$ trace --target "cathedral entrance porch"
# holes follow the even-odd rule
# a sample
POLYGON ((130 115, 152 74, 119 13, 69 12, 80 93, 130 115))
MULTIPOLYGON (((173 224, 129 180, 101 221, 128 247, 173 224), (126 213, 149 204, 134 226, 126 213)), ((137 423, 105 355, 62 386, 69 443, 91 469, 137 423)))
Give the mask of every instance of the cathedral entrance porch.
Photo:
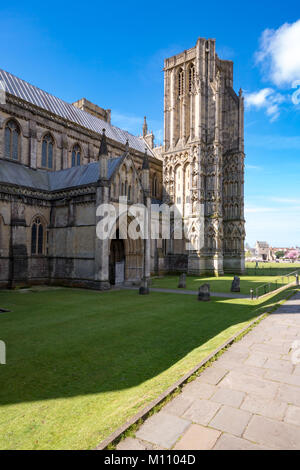
POLYGON ((123 284, 125 279, 125 251, 124 244, 123 240, 119 238, 111 240, 110 252, 109 257, 109 281, 111 285, 116 285, 123 284))

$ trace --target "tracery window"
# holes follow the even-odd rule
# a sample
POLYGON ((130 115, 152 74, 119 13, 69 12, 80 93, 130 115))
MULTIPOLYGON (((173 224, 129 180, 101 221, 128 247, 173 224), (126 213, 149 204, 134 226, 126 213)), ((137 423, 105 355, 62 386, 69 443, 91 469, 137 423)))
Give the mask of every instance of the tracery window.
POLYGON ((81 150, 79 145, 77 144, 73 147, 72 154, 72 159, 71 163, 72 167, 79 166, 80 166, 81 162, 81 150))
POLYGON ((179 70, 178 79, 178 94, 179 96, 183 95, 184 89, 184 72, 182 68, 179 70))
POLYGON ((31 229, 31 254, 33 255, 44 254, 45 244, 45 230, 42 222, 40 217, 36 217, 33 221, 31 229))
POLYGON ((189 91, 190 93, 193 89, 193 85, 195 76, 195 69, 194 64, 190 64, 192 65, 189 68, 189 91))
POLYGON ((42 144, 42 166, 43 168, 52 169, 53 167, 53 154, 54 142, 52 137, 50 134, 46 134, 43 139, 42 144))
POLYGON ((20 159, 20 129, 17 123, 13 120, 9 120, 6 125, 5 128, 5 157, 16 161, 20 159))

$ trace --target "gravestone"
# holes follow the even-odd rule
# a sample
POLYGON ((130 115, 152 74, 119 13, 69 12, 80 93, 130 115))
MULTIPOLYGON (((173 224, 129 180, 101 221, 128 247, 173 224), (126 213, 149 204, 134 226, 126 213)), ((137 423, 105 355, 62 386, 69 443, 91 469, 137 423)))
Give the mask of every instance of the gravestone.
POLYGON ((179 278, 178 288, 186 288, 186 274, 184 273, 182 273, 179 278))
POLYGON ((240 278, 238 276, 234 276, 234 278, 232 282, 231 288, 231 292, 240 292, 240 278))
POLYGON ((201 301, 210 301, 210 286, 207 282, 199 287, 198 294, 198 300, 201 301))

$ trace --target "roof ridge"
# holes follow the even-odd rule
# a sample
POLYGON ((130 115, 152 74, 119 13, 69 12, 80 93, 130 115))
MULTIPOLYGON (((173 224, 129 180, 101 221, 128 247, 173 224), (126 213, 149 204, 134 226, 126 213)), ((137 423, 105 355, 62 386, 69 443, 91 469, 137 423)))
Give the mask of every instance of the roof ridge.
MULTIPOLYGON (((29 86, 32 92, 34 91, 46 95, 50 101, 52 100, 57 101, 61 104, 67 106, 65 107, 70 107, 70 111, 74 111, 75 115, 79 116, 80 115, 88 121, 101 124, 100 128, 102 129, 103 127, 110 128, 125 134, 122 138, 126 139, 126 135, 132 137, 136 142, 141 141, 140 137, 133 134, 128 131, 108 122, 103 120, 98 117, 87 112, 77 107, 73 104, 58 97, 52 93, 48 92, 37 86, 3 69, 0 69, 0 81, 1 79, 1 73, 8 76, 6 77, 11 80, 16 80, 22 82, 24 88, 29 86)), ((70 116, 66 117, 56 111, 58 109, 50 110, 45 107, 45 103, 39 104, 29 100, 25 97, 23 92, 23 97, 16 94, 15 90, 11 91, 7 90, 8 93, 18 97, 41 108, 49 111, 56 115, 64 118, 70 121, 78 124, 85 128, 89 128, 99 134, 102 133, 94 129, 95 125, 93 128, 87 126, 86 123, 76 121, 70 116)), ((115 135, 113 138, 108 135, 107 137, 117 140, 115 135)), ((47 106, 50 107, 49 103, 46 103, 47 106)), ((138 147, 135 149, 141 151, 138 147)), ((16 88, 16 84, 15 87, 13 86, 12 88, 16 88)), ((121 141, 120 143, 125 144, 121 141)))

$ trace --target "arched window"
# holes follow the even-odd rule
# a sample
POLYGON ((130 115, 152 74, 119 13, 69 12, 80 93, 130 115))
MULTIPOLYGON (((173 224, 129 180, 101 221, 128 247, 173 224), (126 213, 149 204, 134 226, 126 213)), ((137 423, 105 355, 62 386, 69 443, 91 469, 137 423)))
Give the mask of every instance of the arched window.
POLYGON ((20 156, 20 129, 17 123, 13 120, 9 120, 6 125, 5 130, 5 157, 14 160, 19 160, 20 156))
POLYGON ((189 92, 191 92, 193 88, 193 86, 195 75, 195 71, 194 64, 190 64, 192 65, 189 68, 189 92))
POLYGON ((53 152, 54 142, 52 136, 48 134, 44 136, 42 143, 42 166, 43 168, 52 169, 53 167, 53 152))
POLYGON ((80 148, 78 144, 77 144, 73 147, 72 154, 72 167, 76 166, 80 166, 81 162, 81 152, 80 148))
POLYGON ((33 221, 31 229, 31 254, 33 255, 44 254, 45 242, 45 232, 44 227, 40 218, 41 217, 36 217, 33 221))
POLYGON ((157 180, 156 176, 153 177, 152 188, 152 194, 155 198, 157 195, 157 180))
POLYGON ((132 194, 131 193, 131 185, 129 185, 128 188, 128 199, 130 202, 132 194))
POLYGON ((178 76, 178 94, 179 96, 183 95, 184 87, 184 73, 182 67, 179 71, 178 76))

